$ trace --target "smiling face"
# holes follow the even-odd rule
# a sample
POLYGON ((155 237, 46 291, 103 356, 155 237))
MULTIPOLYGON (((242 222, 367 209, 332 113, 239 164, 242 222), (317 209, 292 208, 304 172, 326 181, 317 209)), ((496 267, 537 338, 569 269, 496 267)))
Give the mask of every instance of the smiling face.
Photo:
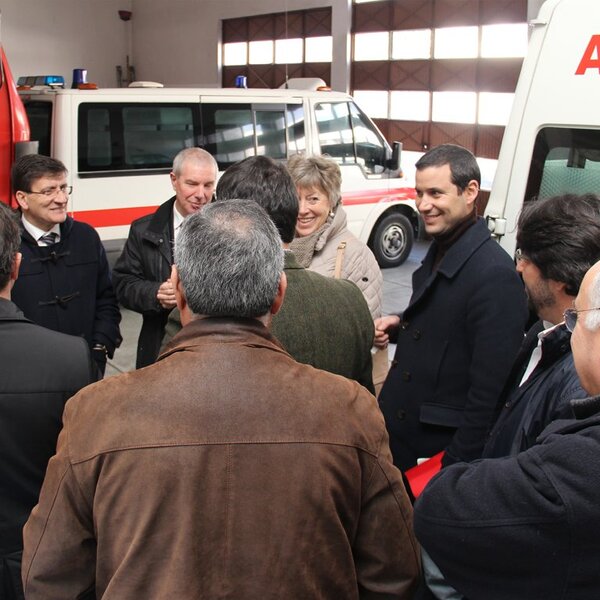
POLYGON ((450 166, 446 164, 438 167, 429 167, 416 171, 416 205, 423 219, 426 231, 430 235, 435 236, 449 232, 472 212, 479 188, 477 181, 471 180, 462 193, 456 185, 452 183, 450 166))
POLYGON ((331 209, 329 198, 323 191, 317 188, 304 188, 298 187, 299 203, 299 210, 296 228, 296 233, 297 237, 304 237, 310 235, 321 227, 326 221, 331 209))
POLYGON ((182 163, 180 172, 177 176, 173 171, 170 175, 172 184, 176 197, 175 203, 177 209, 182 216, 185 217, 199 210, 212 200, 217 178, 217 173, 214 165, 207 161, 201 161, 189 159, 182 163))
POLYGON ((24 191, 17 191, 15 195, 24 216, 28 222, 44 231, 48 231, 53 228, 55 224, 63 223, 67 216, 68 194, 59 189, 67 184, 67 172, 56 176, 44 176, 33 181, 30 190, 24 191), (48 196, 43 192, 51 192, 48 196))

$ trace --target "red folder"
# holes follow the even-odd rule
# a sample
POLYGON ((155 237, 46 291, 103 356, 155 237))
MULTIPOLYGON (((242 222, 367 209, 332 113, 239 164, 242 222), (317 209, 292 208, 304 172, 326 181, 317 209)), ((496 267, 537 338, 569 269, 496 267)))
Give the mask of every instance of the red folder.
POLYGON ((419 496, 431 478, 441 470, 441 465, 444 451, 442 451, 422 463, 411 468, 405 472, 405 476, 410 486, 413 495, 415 499, 419 496))

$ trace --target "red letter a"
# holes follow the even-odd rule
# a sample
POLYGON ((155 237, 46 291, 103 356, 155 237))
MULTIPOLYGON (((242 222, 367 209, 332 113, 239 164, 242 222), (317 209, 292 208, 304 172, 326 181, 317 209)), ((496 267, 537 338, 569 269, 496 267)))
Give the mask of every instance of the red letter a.
POLYGON ((584 75, 587 69, 597 68, 600 75, 600 35, 593 35, 585 51, 578 67, 575 73, 577 75, 584 75), (593 58, 594 52, 596 53, 596 58, 593 58))

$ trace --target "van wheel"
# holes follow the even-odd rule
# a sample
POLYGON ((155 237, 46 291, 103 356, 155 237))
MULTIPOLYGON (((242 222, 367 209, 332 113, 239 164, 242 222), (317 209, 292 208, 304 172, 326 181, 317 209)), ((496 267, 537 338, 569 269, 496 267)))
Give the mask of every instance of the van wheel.
POLYGON ((413 247, 414 235, 413 227, 409 219, 405 216, 399 213, 391 213, 382 219, 377 226, 373 235, 371 247, 380 267, 385 268, 397 267, 405 262, 409 255, 413 247))

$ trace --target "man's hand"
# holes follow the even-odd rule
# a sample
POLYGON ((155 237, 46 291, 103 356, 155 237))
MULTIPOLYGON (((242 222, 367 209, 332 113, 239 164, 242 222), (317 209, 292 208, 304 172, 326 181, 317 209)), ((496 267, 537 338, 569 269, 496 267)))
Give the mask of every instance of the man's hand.
POLYGON ((174 286, 172 284, 171 279, 166 279, 160 286, 157 293, 157 299, 163 308, 167 309, 171 309, 176 307, 176 299, 174 286))
POLYGON ((388 331, 399 326, 400 320, 399 316, 395 315, 390 315, 375 319, 374 323, 375 329, 374 345, 378 348, 382 349, 388 347, 389 339, 388 331))

